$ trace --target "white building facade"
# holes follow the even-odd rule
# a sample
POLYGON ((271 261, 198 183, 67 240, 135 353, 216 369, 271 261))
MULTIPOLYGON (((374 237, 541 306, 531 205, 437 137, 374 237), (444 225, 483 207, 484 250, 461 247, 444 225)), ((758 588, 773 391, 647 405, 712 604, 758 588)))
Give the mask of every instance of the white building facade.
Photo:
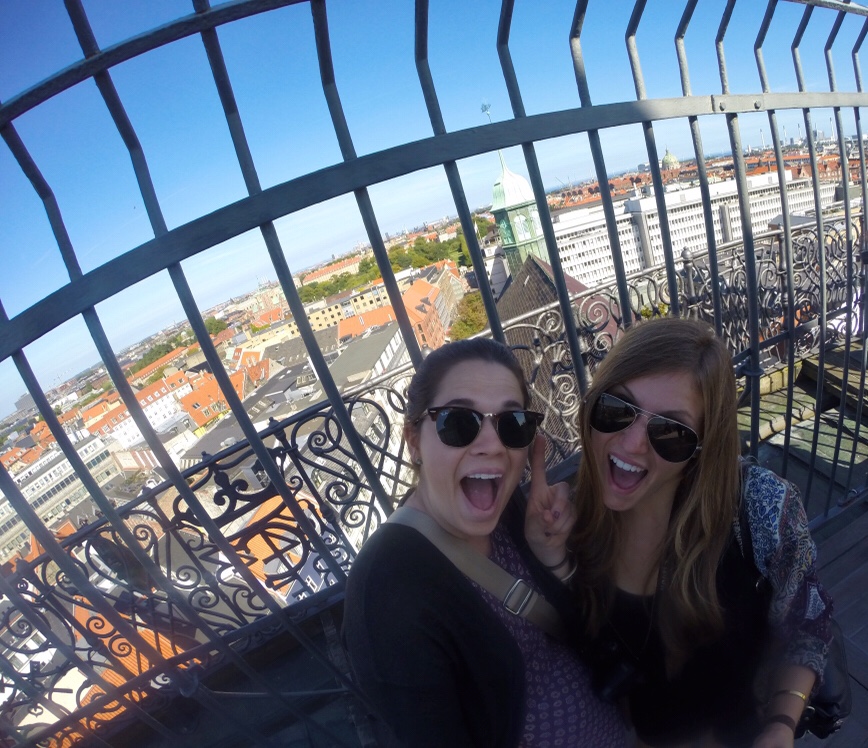
MULTIPOLYGON (((16 476, 16 480, 24 497, 45 524, 51 526, 54 522, 65 518, 71 509, 90 495, 61 450, 56 449, 35 473, 30 471, 24 476, 16 476)), ((76 451, 100 487, 119 474, 119 469, 111 458, 107 445, 97 436, 76 444, 76 451)), ((5 497, 0 494, 0 562, 6 561, 17 551, 22 549, 30 535, 22 519, 15 513, 5 497)))
MULTIPOLYGON (((556 240, 564 271, 592 289, 615 277, 605 217, 600 205, 560 213, 553 217, 556 240)), ((657 201, 653 195, 629 198, 614 205, 615 220, 625 268, 629 274, 664 262, 663 243, 657 201)), ((708 244, 700 187, 680 188, 673 186, 666 190, 665 199, 673 251, 677 258, 685 248, 694 253, 707 250, 708 244)), ((742 239, 743 233, 735 179, 709 185, 714 240, 718 244, 742 239)), ((777 173, 748 176, 749 211, 754 235, 767 231, 770 223, 782 210, 777 173)), ((811 180, 793 180, 787 172, 786 188, 789 214, 806 215, 815 208, 811 180)), ((834 203, 836 184, 824 183, 819 186, 822 209, 834 203)))

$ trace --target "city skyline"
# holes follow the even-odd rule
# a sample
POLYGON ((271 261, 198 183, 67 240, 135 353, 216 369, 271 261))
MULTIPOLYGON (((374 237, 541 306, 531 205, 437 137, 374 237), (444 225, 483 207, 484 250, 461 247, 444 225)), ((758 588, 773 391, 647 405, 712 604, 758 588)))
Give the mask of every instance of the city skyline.
MULTIPOLYGON (((561 215, 561 221, 556 221, 555 225, 559 251, 565 271, 576 281, 583 282, 592 288, 599 283, 605 283, 608 276, 604 273, 601 277, 595 267, 592 271, 597 280, 592 280, 590 275, 586 279, 584 272, 580 269, 570 269, 570 261, 575 262, 574 252, 569 251, 565 246, 561 246, 562 240, 561 234, 573 230, 569 224, 570 218, 576 210, 585 213, 589 208, 593 213, 595 207, 599 208, 599 199, 586 203, 581 203, 564 208, 552 208, 561 215), (565 217, 568 223, 568 228, 563 228, 561 224, 565 217)), ((284 307, 286 301, 278 282, 275 278, 259 278, 256 287, 232 297, 221 301, 209 308, 201 310, 202 317, 206 319, 215 315, 220 316, 223 309, 236 309, 243 306, 246 301, 255 297, 268 288, 276 288, 280 294, 284 307)), ((189 330, 189 324, 185 318, 178 321, 173 321, 162 328, 151 332, 142 338, 115 352, 122 361, 139 360, 135 357, 130 359, 129 354, 131 350, 138 350, 140 354, 149 341, 155 343, 177 333, 185 327, 189 330)), ((346 258, 358 257, 366 248, 370 252, 370 245, 363 247, 357 247, 336 258, 330 258, 318 263, 310 268, 305 268, 295 276, 302 278, 298 287, 302 287, 309 270, 320 268, 324 270, 337 267, 351 260, 346 258)), ((457 224, 457 217, 452 216, 436 221, 424 222, 422 226, 415 227, 409 234, 411 244, 413 236, 424 234, 426 227, 441 225, 441 228, 457 224)), ((94 370, 100 370, 102 362, 98 360, 92 364, 64 381, 53 384, 50 391, 54 391, 59 385, 77 381, 93 374, 94 370)), ((709 156, 705 159, 710 173, 720 173, 723 159, 709 156)), ((610 174, 609 177, 617 182, 619 178, 624 177, 629 180, 634 176, 642 175, 642 170, 630 170, 617 174, 610 174)), ((684 185, 676 189, 678 195, 694 194, 698 195, 697 187, 691 188, 684 185)), ((598 182, 594 179, 589 179, 570 185, 570 187, 594 187, 598 182)), ((348 292, 340 291, 324 298, 327 304, 332 299, 344 298, 348 292)), ((785 153, 787 158, 791 158, 796 154, 804 155, 804 149, 794 149, 790 147, 785 153)), ((689 172, 695 163, 695 159, 689 159, 680 164, 680 168, 686 168, 689 172)), ((790 207, 796 214, 800 213, 800 206, 793 202, 793 195, 790 194, 790 207)), ((615 198, 616 208, 623 200, 631 201, 623 196, 615 198)), ((766 180, 762 177, 749 177, 749 180, 759 178, 764 185, 766 180)), ((754 229, 765 224, 761 221, 754 224, 754 229)), ((551 197, 555 197, 556 189, 547 193, 551 197)), ((276 325, 279 327, 287 323, 282 320, 276 325)), ((821 166, 827 157, 820 156, 821 166)), ((778 183, 775 176, 769 185, 778 183)), ((311 323, 319 312, 313 314, 310 319, 311 323)), ((755 207, 752 198, 751 210, 752 214, 755 207)), ((771 157, 771 151, 767 150, 763 152, 771 157)), ((588 260, 596 266, 598 260, 588 260)), ((812 199, 809 198, 807 204, 812 205, 812 199)), ((653 250, 649 247, 646 251, 650 254, 653 250)), ((320 302, 310 302, 318 307, 320 302)), ((831 193, 827 193, 827 199, 831 199, 831 193)), ((757 158, 754 152, 753 161, 756 162, 757 158)), ((831 159, 836 164, 836 156, 831 159)), ((734 184, 730 180, 724 184, 734 184)), ((622 253, 626 248, 622 244, 622 253)), ((645 173, 646 181, 649 176, 645 173)), ((805 201, 803 195, 801 203, 805 201)), ((718 183, 717 187, 724 186, 718 183)), ((314 325, 315 330, 320 329, 314 325)), ((305 302, 305 307, 310 306, 305 302)), ((764 210, 768 211, 768 205, 764 210)))
MULTIPOLYGON (((111 75, 140 138, 170 230, 245 195, 199 37, 190 37, 154 54, 119 65, 111 75), (190 73, 176 83, 171 72, 178 67, 190 73)), ((126 154, 91 81, 63 93, 15 121, 15 128, 54 192, 84 273, 153 238, 126 154)), ((303 4, 249 19, 219 36, 263 188, 341 161, 316 70, 310 64, 313 35, 309 9, 303 4)), ((412 26, 412 3, 330 5, 329 22, 337 84, 359 156, 432 135, 413 63, 413 38, 388 34, 389 29, 412 26), (374 91, 361 82, 378 81, 374 91)), ((433 78, 450 91, 440 102, 448 132, 478 126, 485 121, 479 105, 487 101, 494 121, 512 118, 495 47, 499 4, 485 1, 469 8, 451 0, 430 3, 430 60, 433 78)), ((11 318, 68 280, 40 201, 5 145, 0 150, 0 251, 6 271, 0 279, 0 299, 11 318)), ((543 8, 517 2, 510 47, 529 113, 579 106, 575 80, 570 80, 568 33, 574 4, 554 1, 543 8), (559 64, 547 64, 557 50, 559 64)), ((6 101, 82 56, 61 2, 40 1, 0 6, 0 101, 6 101)), ((275 222, 293 272, 346 252, 368 240, 354 199, 345 195, 275 222)), ((181 263, 201 310, 254 289, 258 280, 274 276, 258 232, 249 232, 181 263)), ((185 317, 165 272, 100 304, 97 310, 116 352, 185 317)), ((594 103, 636 99, 622 38, 630 8, 590 6, 582 39, 586 66, 598 82, 591 92, 594 103)), ((369 189, 383 235, 456 213, 443 171, 431 168, 369 189)), ((99 360, 81 319, 76 317, 25 350, 43 388, 48 389, 99 360)), ((659 3, 637 36, 649 95, 680 96, 673 38, 680 10, 659 3), (671 40, 656 48, 655 35, 671 40)), ((84 3, 101 48, 191 12, 187 2, 164 0, 123 12, 111 3, 84 3)), ((594 177, 587 137, 578 135, 537 144, 536 150, 547 187, 594 177)), ((492 186, 501 167, 494 151, 458 164, 471 209, 490 203, 492 186)), ((639 130, 635 126, 601 134, 609 172, 616 173, 648 160, 639 130)), ((735 93, 760 90, 750 39, 739 38, 738 25, 758 26, 737 14, 731 21, 725 47, 732 80, 756 83, 735 93)), ((710 55, 723 3, 698 8, 686 40, 689 59, 710 55)), ((694 156, 686 123, 660 121, 654 127, 661 156, 667 147, 683 161, 694 156)), ((767 48, 766 57, 773 91, 797 90, 788 48, 785 56, 767 48)), ((0 415, 25 391, 11 360, 0 361, 0 415)), ((740 116, 744 146, 772 140, 765 115, 740 116)), ((802 10, 787 3, 777 15, 775 40, 789 44, 802 10)), ((718 120, 701 124, 705 153, 729 150, 726 130, 718 120)), ((816 59, 803 57, 810 90, 829 90, 821 51, 816 59)), ((718 93, 720 81, 699 76, 691 80, 694 95, 718 93)), ((778 113, 781 126, 793 138, 803 118, 800 111, 778 113)), ((527 176, 521 148, 506 149, 504 156, 511 170, 527 176)), ((837 60, 841 88, 851 85, 852 68, 837 60)), ((841 46, 859 32, 855 24, 844 24, 841 46)), ((829 114, 819 109, 813 123, 825 130, 829 114)), ((845 112, 845 130, 853 131, 852 112, 845 112)))

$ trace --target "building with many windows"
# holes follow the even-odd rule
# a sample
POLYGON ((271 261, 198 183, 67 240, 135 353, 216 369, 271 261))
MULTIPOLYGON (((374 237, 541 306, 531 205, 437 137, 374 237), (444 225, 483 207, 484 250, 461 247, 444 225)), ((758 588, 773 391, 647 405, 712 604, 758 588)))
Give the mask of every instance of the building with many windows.
MULTIPOLYGON (((324 299, 305 305, 305 310, 308 316, 308 321, 312 329, 316 331, 335 326, 342 320, 387 305, 391 304, 383 281, 373 283, 361 290, 345 291, 324 299)), ((286 325, 290 336, 295 337, 299 335, 297 323, 291 318, 286 325)))
MULTIPOLYGON (((50 526, 55 522, 66 518, 72 508, 88 498, 88 491, 60 450, 54 449, 36 463, 14 477, 24 497, 46 525, 50 526)), ((0 494, 0 564, 6 561, 26 545, 30 535, 23 520, 4 497, 0 494)), ((102 487, 119 474, 118 466, 110 457, 109 449, 101 438, 95 436, 80 442, 76 446, 77 453, 98 484, 102 487)))
MULTIPOLYGON (((611 248, 602 205, 561 212, 553 216, 556 240, 564 271, 591 288, 614 277, 611 248)), ((615 204, 615 222, 625 268, 628 274, 664 262, 663 243, 657 200, 653 195, 637 195, 615 204)), ((677 256, 684 248, 694 253, 707 250, 708 242, 700 188, 670 185, 664 196, 673 250, 677 256)), ((719 243, 740 240, 743 235, 736 182, 729 180, 709 184, 710 204, 715 241, 719 243)), ((778 175, 773 172, 748 177, 748 201, 752 227, 755 235, 767 230, 772 219, 782 213, 778 175)), ((796 215, 806 215, 814 209, 814 194, 810 180, 793 180, 787 171, 786 184, 789 213, 796 215)), ((834 203, 836 183, 820 184, 819 196, 821 205, 824 209, 834 203)))

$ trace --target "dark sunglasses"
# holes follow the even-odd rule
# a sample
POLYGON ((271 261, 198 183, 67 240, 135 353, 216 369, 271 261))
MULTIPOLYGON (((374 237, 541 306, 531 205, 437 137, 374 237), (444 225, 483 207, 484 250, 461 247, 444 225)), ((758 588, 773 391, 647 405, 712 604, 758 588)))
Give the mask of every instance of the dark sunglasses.
POLYGON ((502 444, 509 449, 522 449, 529 446, 534 439, 538 425, 543 419, 543 414, 527 410, 510 410, 499 413, 482 413, 470 408, 458 406, 429 407, 425 414, 416 421, 417 424, 427 416, 434 420, 437 434, 443 444, 453 447, 465 447, 471 444, 480 433, 484 419, 488 417, 492 418, 495 430, 502 444))
POLYGON ((641 413, 648 417, 646 432, 650 445, 661 458, 669 462, 682 462, 691 458, 701 447, 697 433, 689 427, 675 420, 644 410, 609 393, 603 393, 595 402, 590 413, 590 424, 595 430, 605 433, 615 433, 629 428, 641 413))

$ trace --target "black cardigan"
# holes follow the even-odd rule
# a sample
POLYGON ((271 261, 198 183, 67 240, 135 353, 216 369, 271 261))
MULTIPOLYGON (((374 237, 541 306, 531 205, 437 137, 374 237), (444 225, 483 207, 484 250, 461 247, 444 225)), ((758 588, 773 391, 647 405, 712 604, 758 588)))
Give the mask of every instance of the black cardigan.
MULTIPOLYGON (((503 748, 517 746, 524 724, 524 663, 515 640, 463 574, 417 531, 402 525, 385 524, 367 541, 352 566, 346 592, 343 634, 355 678, 400 742, 414 748, 434 747, 503 748)), ((501 521, 511 533, 544 595, 560 608, 570 599, 563 588, 529 552, 523 539, 523 497, 517 491, 501 521)))

